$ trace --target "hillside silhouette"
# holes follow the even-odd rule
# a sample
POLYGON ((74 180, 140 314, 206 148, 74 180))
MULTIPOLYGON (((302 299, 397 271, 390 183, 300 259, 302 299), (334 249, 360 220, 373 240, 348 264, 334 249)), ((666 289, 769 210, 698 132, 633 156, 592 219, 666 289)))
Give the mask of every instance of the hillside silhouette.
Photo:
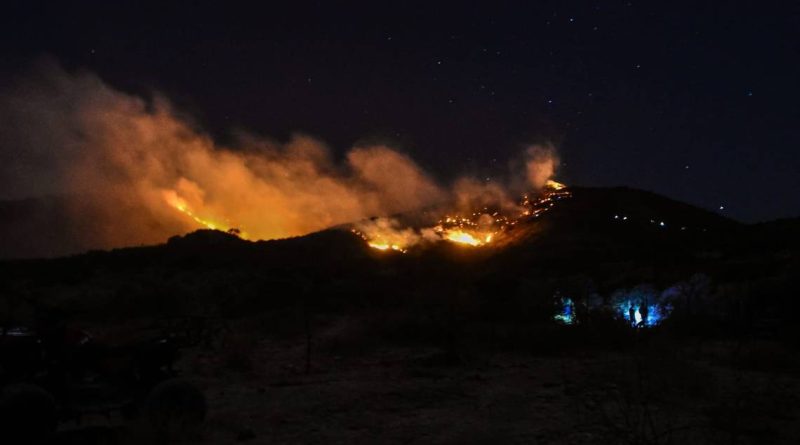
MULTIPOLYGON (((60 313, 68 325, 90 328, 96 337, 114 342, 163 332, 184 349, 179 372, 204 387, 210 409, 204 444, 265 437, 284 442, 302 441, 312 435, 320 444, 355 435, 396 444, 434 424, 442 443, 463 442, 467 434, 477 442, 542 436, 556 442, 663 443, 667 434, 685 443, 718 443, 734 437, 741 443, 762 443, 762 438, 800 438, 796 423, 800 333, 795 319, 800 271, 800 225, 796 219, 749 225, 648 192, 626 188, 570 188, 572 195, 539 216, 521 220, 493 243, 476 247, 443 241, 414 245, 405 252, 375 250, 346 226, 286 239, 251 242, 226 232, 203 230, 172 237, 164 244, 90 252, 58 258, 0 261, 0 315, 5 326, 33 326, 43 313, 60 313), (490 431, 481 426, 486 412, 498 417, 490 431), (547 422, 514 422, 547 412, 547 422), (476 411, 475 403, 495 407, 476 411), (746 428, 735 419, 749 418, 746 428), (321 407, 337 414, 320 415, 321 407), (369 429, 377 423, 391 428, 369 429)), ((96 443, 96 430, 88 428, 58 434, 56 443, 96 443)), ((139 435, 131 425, 106 426, 123 444, 139 435)))

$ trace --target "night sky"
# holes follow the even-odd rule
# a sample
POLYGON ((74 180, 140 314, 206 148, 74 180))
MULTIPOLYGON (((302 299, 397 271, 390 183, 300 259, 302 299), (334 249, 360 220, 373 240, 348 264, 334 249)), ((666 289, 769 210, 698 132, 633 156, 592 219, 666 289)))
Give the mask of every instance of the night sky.
POLYGON ((465 173, 491 177, 506 169, 507 162, 529 143, 551 141, 558 147, 563 163, 557 178, 571 185, 602 186, 624 185, 655 191, 747 222, 800 215, 800 4, 759 2, 647 2, 643 1, 545 2, 473 6, 370 2, 369 6, 341 6, 322 2, 257 8, 200 6, 187 2, 171 6, 109 1, 71 4, 3 6, 0 75, 11 75, 45 54, 54 57, 68 69, 86 68, 118 89, 148 96, 159 91, 223 143, 238 128, 284 140, 297 131, 315 135, 341 153, 357 143, 382 142, 402 150, 443 181, 465 173))

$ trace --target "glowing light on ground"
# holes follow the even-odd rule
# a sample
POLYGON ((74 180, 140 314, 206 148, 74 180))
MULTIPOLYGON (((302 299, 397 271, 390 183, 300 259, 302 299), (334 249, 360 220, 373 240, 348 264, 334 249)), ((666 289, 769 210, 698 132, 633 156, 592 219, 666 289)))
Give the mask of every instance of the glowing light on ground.
POLYGON ((559 322, 569 325, 574 323, 574 302, 569 298, 568 297, 560 299, 561 308, 560 312, 554 316, 554 319, 559 322))
MULTIPOLYGON (((646 312, 644 309, 644 304, 640 298, 624 298, 610 304, 610 308, 624 320, 631 326, 639 328, 656 326, 663 322, 670 315, 673 307, 669 303, 660 302, 648 303, 646 312), (645 312, 647 315, 645 319, 645 312)), ((576 306, 573 300, 568 297, 562 297, 557 299, 557 305, 558 311, 553 318, 560 323, 568 325, 574 324, 579 321, 576 318, 576 306)), ((609 306, 601 305, 588 310, 596 310, 602 307, 609 308, 609 306)))
POLYGON ((624 319, 633 326, 642 327, 651 327, 660 324, 663 320, 669 316, 672 308, 668 305, 656 303, 647 304, 647 317, 645 321, 642 311, 643 307, 643 303, 637 302, 633 300, 622 300, 615 305, 616 312, 624 319), (631 319, 631 308, 633 308, 633 319, 631 319))

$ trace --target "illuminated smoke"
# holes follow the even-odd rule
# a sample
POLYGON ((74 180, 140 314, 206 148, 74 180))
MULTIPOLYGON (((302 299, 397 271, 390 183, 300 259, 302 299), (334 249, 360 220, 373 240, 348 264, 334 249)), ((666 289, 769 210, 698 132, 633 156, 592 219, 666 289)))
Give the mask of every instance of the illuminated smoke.
POLYGON ((385 251, 390 250, 404 252, 410 247, 425 242, 435 241, 439 239, 432 229, 428 228, 416 229, 409 227, 405 227, 394 218, 378 217, 360 221, 353 224, 352 231, 363 238, 367 242, 369 246, 376 249, 385 251))
POLYGON ((473 178, 461 178, 455 182, 453 188, 454 202, 457 211, 464 213, 473 211, 477 209, 491 208, 495 210, 506 212, 518 212, 521 208, 516 200, 519 197, 512 197, 507 187, 497 182, 483 182, 473 178))
POLYGON ((560 161, 553 146, 549 145, 535 145, 528 148, 525 153, 525 161, 527 177, 530 185, 537 189, 543 188, 554 175, 556 170, 560 163, 560 161))
POLYGON ((2 161, 2 200, 53 194, 68 196, 72 216, 61 222, 81 225, 85 247, 105 247, 160 242, 172 235, 206 226, 225 230, 237 228, 253 239, 269 239, 299 235, 372 216, 398 213, 443 200, 444 193, 409 157, 383 146, 357 147, 348 152, 344 162, 336 163, 323 143, 301 134, 282 144, 251 136, 241 138, 234 147, 221 146, 178 116, 162 98, 150 102, 112 89, 90 73, 69 74, 53 64, 17 85, 0 99, 0 116, 3 123, 2 161))
MULTIPOLYGON (((296 135, 284 143, 252 135, 240 135, 233 144, 222 146, 180 114, 162 97, 149 100, 115 90, 89 72, 70 73, 48 61, 24 79, 11 84, 0 97, 0 200, 55 195, 65 197, 68 213, 52 224, 69 225, 71 249, 105 248, 162 242, 170 236, 206 227, 225 231, 235 229, 246 239, 271 239, 301 235, 342 224, 452 203, 449 207, 461 212, 487 207, 503 210, 519 209, 504 185, 486 184, 467 178, 457 181, 450 190, 441 187, 407 156, 386 146, 361 146, 352 148, 340 162, 334 158, 324 143, 307 135, 296 135)), ((356 227, 365 234, 381 232, 390 247, 398 238, 408 245, 436 236, 431 229, 406 230, 391 220, 379 219, 356 227)), ((533 147, 526 152, 528 178, 535 189, 545 185, 558 163, 553 147, 533 147)))

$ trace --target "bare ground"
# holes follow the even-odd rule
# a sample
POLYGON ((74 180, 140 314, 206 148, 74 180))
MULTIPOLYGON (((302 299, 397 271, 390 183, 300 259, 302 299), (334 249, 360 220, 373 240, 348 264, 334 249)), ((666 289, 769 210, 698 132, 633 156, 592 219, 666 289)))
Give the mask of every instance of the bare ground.
MULTIPOLYGON (((307 370, 306 342, 304 337, 271 338, 240 334, 250 327, 237 326, 237 334, 219 344, 187 350, 180 364, 181 372, 204 388, 209 402, 209 417, 202 430, 175 443, 221 444, 242 442, 255 444, 418 443, 455 444, 518 443, 588 444, 593 443, 720 443, 731 444, 800 443, 800 379, 795 368, 782 369, 771 364, 768 372, 758 368, 765 359, 737 343, 707 342, 669 350, 641 344, 626 352, 571 352, 561 355, 539 356, 530 353, 446 352, 434 347, 386 346, 345 341, 342 328, 334 323, 313 338, 310 366, 307 370)), ((138 423, 123 423, 116 419, 95 418, 82 425, 62 425, 56 444, 111 443, 153 443, 138 423)), ((769 357, 784 353, 776 349, 769 357)))

